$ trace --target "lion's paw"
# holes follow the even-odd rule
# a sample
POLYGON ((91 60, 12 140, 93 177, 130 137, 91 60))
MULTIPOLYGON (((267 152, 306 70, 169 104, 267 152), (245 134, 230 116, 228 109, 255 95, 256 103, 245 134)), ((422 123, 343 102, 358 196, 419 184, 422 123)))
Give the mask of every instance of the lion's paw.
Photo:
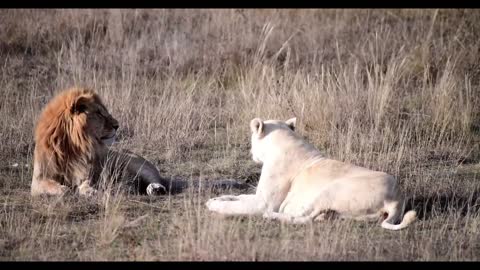
POLYGON ((79 185, 77 190, 80 195, 87 197, 91 197, 97 194, 97 190, 90 186, 89 181, 87 180, 83 182, 79 185))
POLYGON ((82 189, 80 193, 82 195, 86 197, 91 197, 96 195, 97 194, 97 190, 91 187, 87 187, 87 188, 82 189))
POLYGON ((97 195, 98 191, 95 189, 93 188, 88 191, 88 196, 93 196, 97 195))
POLYGON ((278 217, 275 213, 270 211, 267 211, 263 213, 262 217, 266 219, 278 219, 278 217))

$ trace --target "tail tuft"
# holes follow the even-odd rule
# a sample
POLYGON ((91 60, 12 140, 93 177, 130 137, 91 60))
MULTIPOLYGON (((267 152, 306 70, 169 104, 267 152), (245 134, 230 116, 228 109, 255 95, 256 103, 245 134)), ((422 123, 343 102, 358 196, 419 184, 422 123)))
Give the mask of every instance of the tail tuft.
POLYGON ((406 213, 405 214, 400 224, 397 225, 393 224, 387 222, 387 220, 383 221, 381 225, 383 228, 391 230, 398 230, 402 229, 406 227, 416 220, 416 215, 417 217, 416 211, 412 210, 411 210, 406 213))
POLYGON ((405 214, 403 218, 402 223, 405 223, 405 225, 408 225, 416 220, 417 216, 417 215, 416 211, 412 210, 410 210, 405 214))

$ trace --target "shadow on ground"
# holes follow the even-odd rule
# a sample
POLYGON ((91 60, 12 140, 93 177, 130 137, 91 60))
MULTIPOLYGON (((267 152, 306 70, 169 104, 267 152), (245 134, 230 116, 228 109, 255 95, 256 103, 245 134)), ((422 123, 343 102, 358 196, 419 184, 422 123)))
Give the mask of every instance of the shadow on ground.
POLYGON ((201 181, 195 180, 189 180, 177 178, 172 178, 168 181, 170 185, 166 188, 169 190, 170 195, 175 195, 184 192, 188 188, 192 188, 197 189, 201 191, 210 190, 215 193, 216 192, 226 191, 230 190, 245 191, 255 187, 247 182, 229 179, 215 180, 205 180, 201 181))
POLYGON ((446 213, 460 213, 463 217, 471 213, 480 211, 480 189, 477 189, 469 194, 456 194, 452 191, 444 194, 436 194, 428 196, 418 196, 407 201, 406 209, 412 209, 416 210, 419 219, 428 219, 436 215, 446 213))

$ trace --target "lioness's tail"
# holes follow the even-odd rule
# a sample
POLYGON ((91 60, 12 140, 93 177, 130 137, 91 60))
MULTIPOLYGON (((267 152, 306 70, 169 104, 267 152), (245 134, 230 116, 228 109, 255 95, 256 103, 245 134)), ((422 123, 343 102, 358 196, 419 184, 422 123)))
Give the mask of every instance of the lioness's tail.
POLYGON ((381 227, 391 230, 399 230, 404 228, 416 220, 416 211, 412 210, 411 210, 407 212, 406 212, 400 224, 393 224, 388 222, 392 220, 393 219, 389 218, 394 216, 394 213, 388 213, 388 217, 381 223, 381 227))

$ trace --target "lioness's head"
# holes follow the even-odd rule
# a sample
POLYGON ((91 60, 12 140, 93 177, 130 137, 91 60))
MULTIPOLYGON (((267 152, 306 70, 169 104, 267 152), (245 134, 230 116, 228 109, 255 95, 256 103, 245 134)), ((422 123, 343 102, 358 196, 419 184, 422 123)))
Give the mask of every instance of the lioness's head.
POLYGON ((250 128, 252 133, 251 140, 251 149, 252 159, 257 163, 261 164, 265 161, 266 155, 272 151, 276 146, 275 142, 272 142, 272 137, 277 133, 283 133, 287 136, 294 133, 296 122, 296 118, 292 118, 286 121, 272 120, 268 120, 264 121, 260 118, 256 118, 250 121, 250 128))

